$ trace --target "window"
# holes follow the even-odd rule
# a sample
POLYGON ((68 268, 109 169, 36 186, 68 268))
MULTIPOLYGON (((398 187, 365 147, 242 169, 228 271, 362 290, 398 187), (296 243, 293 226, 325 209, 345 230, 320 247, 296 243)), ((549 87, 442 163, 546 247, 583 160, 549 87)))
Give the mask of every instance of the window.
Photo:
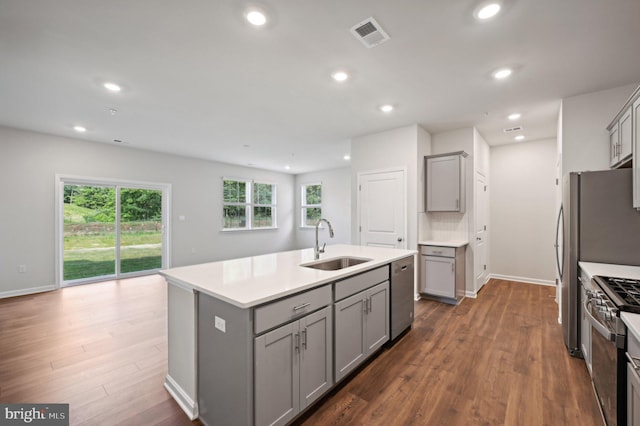
POLYGON ((303 184, 301 187, 301 227, 315 227, 321 216, 322 185, 319 183, 314 184, 303 184))
POLYGON ((276 186, 273 184, 242 180, 223 178, 223 229, 230 230, 272 228, 276 228, 276 186))

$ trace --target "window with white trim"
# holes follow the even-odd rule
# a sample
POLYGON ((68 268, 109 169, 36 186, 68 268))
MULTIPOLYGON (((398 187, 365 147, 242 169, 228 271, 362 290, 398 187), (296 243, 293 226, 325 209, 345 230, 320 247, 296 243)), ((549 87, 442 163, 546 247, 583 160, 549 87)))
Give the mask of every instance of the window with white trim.
POLYGON ((229 178, 223 178, 223 230, 241 230, 274 228, 277 226, 276 217, 276 184, 229 178))
POLYGON ((301 227, 315 227, 322 214, 321 202, 322 203, 322 183, 314 183, 312 184, 305 184, 301 185, 301 227))

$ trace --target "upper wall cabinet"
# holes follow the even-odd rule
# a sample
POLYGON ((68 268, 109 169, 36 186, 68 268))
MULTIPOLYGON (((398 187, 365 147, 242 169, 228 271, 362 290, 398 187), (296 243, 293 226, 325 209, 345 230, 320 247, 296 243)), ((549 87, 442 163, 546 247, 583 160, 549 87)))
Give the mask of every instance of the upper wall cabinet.
POLYGON ((633 93, 607 128, 610 133, 610 168, 628 167, 631 165, 633 169, 633 207, 640 210, 640 85, 633 93))
POLYGON ((619 167, 626 164, 631 159, 632 153, 632 107, 630 104, 619 116, 618 120, 614 122, 608 127, 610 134, 610 168, 619 167))
POLYGON ((426 197, 425 195, 426 204, 425 208, 427 212, 465 212, 465 159, 468 155, 463 151, 451 153, 427 156, 425 156, 426 180, 425 185, 426 197))

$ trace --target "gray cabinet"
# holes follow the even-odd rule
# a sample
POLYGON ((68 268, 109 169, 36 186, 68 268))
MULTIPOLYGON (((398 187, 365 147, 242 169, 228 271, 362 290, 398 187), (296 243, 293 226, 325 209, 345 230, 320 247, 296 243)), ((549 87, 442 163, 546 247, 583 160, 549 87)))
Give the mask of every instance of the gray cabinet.
POLYGON ((640 210, 640 86, 638 86, 607 128, 610 133, 610 168, 631 167, 633 170, 633 207, 640 210))
POLYGON ((631 363, 627 363, 627 426, 635 426, 640 425, 640 378, 638 375, 638 371, 633 367, 631 363))
POLYGON ((319 397, 332 386, 332 324, 331 305, 321 310, 308 315, 297 321, 285 325, 255 338, 255 425, 278 425, 287 423, 319 397))
POLYGON ((448 247, 425 245, 420 245, 420 287, 419 289, 421 294, 443 302, 456 304, 465 296, 465 254, 466 246, 456 247, 448 247))
POLYGON ((619 114, 619 118, 608 126, 610 134, 610 167, 617 167, 626 163, 631 159, 632 153, 632 107, 630 104, 626 109, 619 114))
POLYGON ((460 152, 427 156, 425 158, 425 210, 428 212, 465 212, 465 189, 466 185, 465 176, 465 161, 466 153, 462 151, 460 152))
MULTIPOLYGON (((335 378, 336 382, 344 378, 367 358, 389 340, 389 282, 387 281, 349 296, 335 303, 335 330, 334 334, 335 344, 335 378)), ((385 268, 388 275, 388 267, 385 268)))
POLYGON ((381 347, 389 338, 389 283, 385 282, 335 303, 335 378, 337 382, 345 377, 371 354, 381 347))

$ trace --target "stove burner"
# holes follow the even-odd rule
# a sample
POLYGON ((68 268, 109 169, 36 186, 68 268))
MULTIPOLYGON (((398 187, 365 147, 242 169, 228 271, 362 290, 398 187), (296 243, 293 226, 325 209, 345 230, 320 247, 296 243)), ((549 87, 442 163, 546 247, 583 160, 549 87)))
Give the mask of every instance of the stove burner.
POLYGON ((596 276, 596 280, 600 285, 609 295, 614 303, 620 310, 640 313, 640 280, 611 277, 596 276))

